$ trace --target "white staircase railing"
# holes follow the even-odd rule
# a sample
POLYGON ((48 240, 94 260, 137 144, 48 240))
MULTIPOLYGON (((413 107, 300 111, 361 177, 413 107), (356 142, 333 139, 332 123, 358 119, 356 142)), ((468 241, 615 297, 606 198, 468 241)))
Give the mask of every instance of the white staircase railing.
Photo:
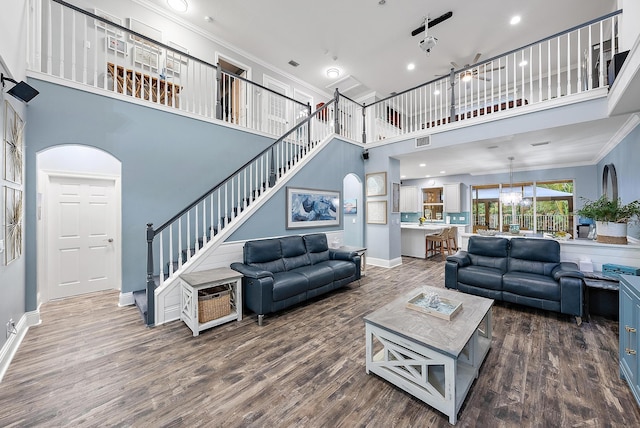
POLYGON ((153 325, 155 317, 154 304, 156 281, 158 288, 178 276, 192 259, 210 246, 223 229, 233 224, 241 213, 248 209, 283 177, 316 148, 318 143, 333 134, 333 126, 328 126, 325 118, 335 121, 334 107, 334 99, 303 120, 274 143, 223 181, 204 194, 165 223, 154 229, 150 222, 147 226, 147 325, 153 325))

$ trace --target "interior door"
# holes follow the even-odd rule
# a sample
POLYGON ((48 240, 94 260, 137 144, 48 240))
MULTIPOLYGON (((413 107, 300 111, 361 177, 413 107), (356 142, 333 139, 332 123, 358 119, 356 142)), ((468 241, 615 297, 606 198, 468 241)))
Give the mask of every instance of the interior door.
POLYGON ((69 177, 51 176, 48 187, 47 196, 49 200, 47 212, 48 245, 47 260, 47 278, 50 298, 55 299, 103 290, 119 288, 117 277, 117 230, 118 206, 115 189, 115 179, 104 179, 81 177, 69 177))
POLYGON ((265 76, 264 85, 278 94, 266 90, 266 96, 264 97, 265 103, 264 107, 265 115, 264 131, 273 135, 280 136, 284 134, 289 129, 288 124, 288 113, 287 99, 276 94, 288 95, 289 86, 265 76))

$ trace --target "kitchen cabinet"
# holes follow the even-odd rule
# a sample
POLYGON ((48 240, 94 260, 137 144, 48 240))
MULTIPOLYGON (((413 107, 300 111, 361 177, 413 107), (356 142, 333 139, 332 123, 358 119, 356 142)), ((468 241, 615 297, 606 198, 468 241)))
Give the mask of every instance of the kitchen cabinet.
POLYGON ((640 277, 625 275, 621 275, 619 297, 619 350, 620 372, 621 378, 626 380, 638 404, 640 404, 640 356, 637 354, 640 349, 640 277))
POLYGON ((443 184, 443 192, 444 208, 444 212, 449 213, 458 213, 462 211, 461 206, 461 183, 452 183, 450 184, 443 184))
POLYGON ((433 220, 440 221, 444 220, 443 187, 438 187, 434 188, 423 188, 423 215, 427 221, 433 220))
POLYGON ((400 192, 400 211, 403 212, 417 213, 421 211, 419 200, 419 195, 418 188, 414 186, 402 186, 400 192))

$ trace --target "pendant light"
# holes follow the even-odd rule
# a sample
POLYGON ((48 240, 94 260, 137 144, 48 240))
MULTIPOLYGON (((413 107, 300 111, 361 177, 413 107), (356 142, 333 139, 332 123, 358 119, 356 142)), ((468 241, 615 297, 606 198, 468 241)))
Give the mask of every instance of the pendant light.
POLYGON ((522 200, 523 196, 521 192, 515 191, 513 185, 513 163, 514 157, 509 157, 510 164, 509 171, 509 176, 510 184, 509 191, 502 190, 500 196, 501 203, 507 205, 514 205, 519 204, 522 200))

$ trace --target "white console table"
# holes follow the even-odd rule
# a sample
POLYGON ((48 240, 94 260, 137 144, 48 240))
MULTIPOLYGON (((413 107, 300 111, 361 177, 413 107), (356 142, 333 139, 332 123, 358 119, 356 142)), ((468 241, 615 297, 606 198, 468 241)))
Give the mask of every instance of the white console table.
POLYGON ((194 336, 198 336, 200 331, 228 322, 235 320, 242 321, 242 308, 243 304, 242 295, 242 286, 241 282, 242 274, 227 267, 195 272, 181 275, 181 319, 192 331, 194 336), (198 304, 198 291, 219 286, 222 285, 227 286, 231 296, 231 311, 229 315, 223 316, 204 323, 199 323, 198 304))

